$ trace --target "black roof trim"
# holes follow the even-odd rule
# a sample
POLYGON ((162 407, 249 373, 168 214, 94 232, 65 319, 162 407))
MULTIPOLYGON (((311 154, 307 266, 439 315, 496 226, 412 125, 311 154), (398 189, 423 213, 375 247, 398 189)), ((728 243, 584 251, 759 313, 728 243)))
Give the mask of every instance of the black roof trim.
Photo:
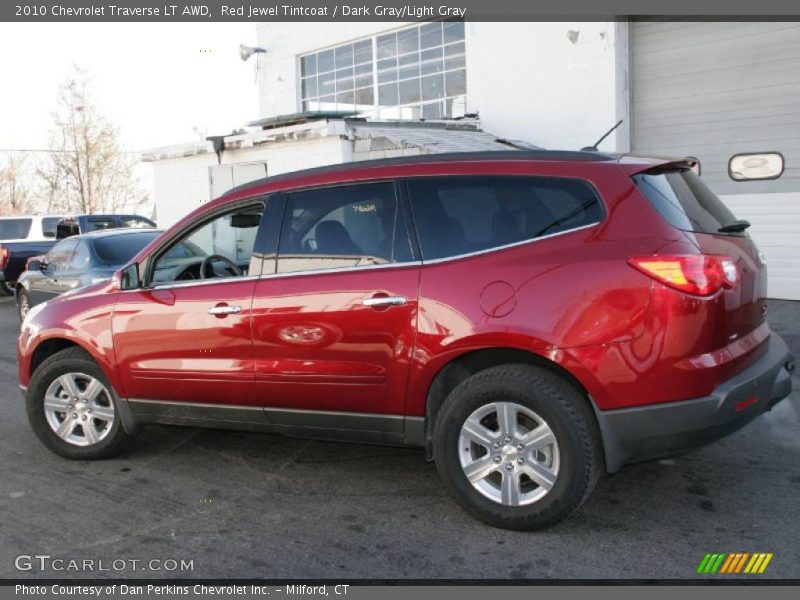
POLYGON ((415 164, 426 164, 446 162, 495 161, 531 161, 535 160, 544 161, 604 162, 617 160, 617 156, 591 151, 531 150, 499 150, 490 151, 443 153, 349 162, 289 172, 264 178, 243 184, 225 192, 224 196, 253 188, 267 183, 285 181, 307 176, 339 172, 363 168, 374 168, 415 164))

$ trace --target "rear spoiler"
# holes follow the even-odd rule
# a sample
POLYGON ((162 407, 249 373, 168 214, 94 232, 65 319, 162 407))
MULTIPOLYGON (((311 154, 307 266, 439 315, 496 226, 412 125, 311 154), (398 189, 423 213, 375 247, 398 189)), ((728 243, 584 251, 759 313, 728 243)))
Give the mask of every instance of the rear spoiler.
POLYGON ((659 171, 666 169, 691 169, 699 163, 696 159, 689 157, 682 158, 650 157, 645 157, 627 154, 620 157, 618 161, 619 166, 630 176, 646 172, 659 171))

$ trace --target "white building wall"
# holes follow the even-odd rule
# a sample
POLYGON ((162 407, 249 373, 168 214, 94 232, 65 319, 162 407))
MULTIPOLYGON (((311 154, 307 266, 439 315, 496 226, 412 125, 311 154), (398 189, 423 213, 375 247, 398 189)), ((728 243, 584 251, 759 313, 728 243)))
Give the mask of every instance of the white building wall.
MULTIPOLYGON (((467 99, 469 112, 479 112, 483 129, 502 137, 524 140, 547 148, 576 149, 593 143, 620 118, 625 118, 624 87, 618 79, 626 77, 625 71, 617 68, 617 28, 613 22, 597 22, 547 23, 467 23, 465 31, 467 70, 467 99)), ((339 23, 334 27, 326 23, 263 23, 258 26, 258 43, 268 51, 259 57, 260 117, 292 113, 301 110, 299 78, 299 56, 311 52, 410 25, 393 23, 339 23)), ((616 136, 612 135, 600 149, 617 150, 616 136)), ((627 141, 621 140, 619 149, 623 149, 627 141)))

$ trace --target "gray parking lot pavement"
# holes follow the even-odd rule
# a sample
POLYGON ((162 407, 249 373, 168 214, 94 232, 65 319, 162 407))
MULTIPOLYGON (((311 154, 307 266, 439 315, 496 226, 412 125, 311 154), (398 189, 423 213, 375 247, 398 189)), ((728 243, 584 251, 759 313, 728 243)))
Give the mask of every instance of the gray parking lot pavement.
MULTIPOLYGON (((0 577, 180 577, 404 579, 449 578, 697 578, 695 570, 707 552, 769 552, 775 554, 764 575, 727 577, 800 578, 800 381, 795 377, 793 395, 770 412, 728 438, 681 457, 627 468, 613 477, 602 479, 590 499, 573 517, 544 532, 522 533, 494 529, 470 518, 447 498, 432 464, 426 463, 422 451, 288 439, 269 435, 153 426, 144 430, 123 458, 99 462, 70 462, 53 455, 38 442, 29 427, 17 385, 15 351, 18 322, 10 298, 0 300, 0 515, 0 577), (40 554, 65 561, 43 571, 18 556, 40 554), (104 562, 105 571, 71 571, 69 560, 104 562)), ((770 322, 800 357, 800 302, 770 302, 770 322)))

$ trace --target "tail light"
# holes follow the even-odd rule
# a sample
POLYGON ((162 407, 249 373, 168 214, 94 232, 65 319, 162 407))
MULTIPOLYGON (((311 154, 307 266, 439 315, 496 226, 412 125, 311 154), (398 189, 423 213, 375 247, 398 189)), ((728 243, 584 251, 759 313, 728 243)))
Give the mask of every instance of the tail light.
POLYGON ((9 257, 9 250, 4 247, 0 247, 0 269, 4 269, 7 265, 9 257))
POLYGON ((659 282, 686 293, 699 296, 708 296, 712 295, 722 288, 732 288, 737 282, 739 277, 738 270, 735 263, 730 257, 714 255, 673 255, 663 256, 655 255, 646 257, 632 258, 628 260, 629 264, 659 282))

